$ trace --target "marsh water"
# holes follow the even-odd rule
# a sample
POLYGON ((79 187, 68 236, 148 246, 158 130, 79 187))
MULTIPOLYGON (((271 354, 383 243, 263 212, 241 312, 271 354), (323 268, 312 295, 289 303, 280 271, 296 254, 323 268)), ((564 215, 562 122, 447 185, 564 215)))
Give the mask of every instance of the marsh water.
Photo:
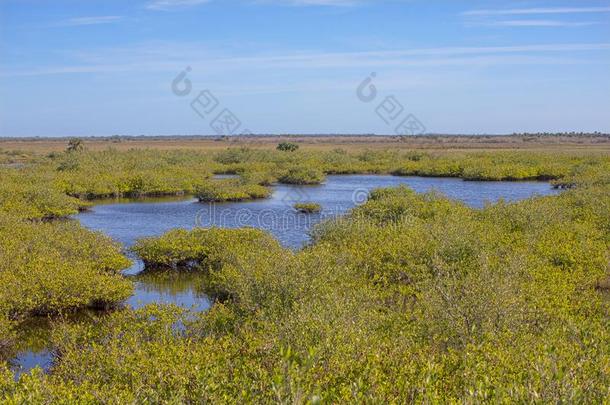
MULTIPOLYGON (((89 229, 105 233, 124 246, 126 254, 133 260, 133 265, 125 271, 126 276, 131 277, 135 284, 135 293, 125 304, 135 309, 151 303, 171 303, 199 311, 205 311, 211 304, 208 298, 200 292, 201 278, 194 274, 146 274, 142 263, 128 250, 140 238, 157 236, 175 228, 190 229, 199 226, 237 228, 246 226, 260 228, 269 232, 288 248, 299 249, 309 242, 311 228, 322 220, 342 215, 357 205, 365 202, 370 191, 377 188, 406 185, 418 192, 437 191, 451 198, 462 201, 472 207, 479 208, 502 199, 506 201, 517 201, 536 195, 547 195, 557 193, 547 182, 472 182, 451 178, 402 177, 375 175, 328 176, 324 184, 315 186, 298 186, 276 185, 271 198, 248 202, 213 204, 204 204, 191 197, 100 201, 90 210, 73 217, 89 229), (314 202, 321 205, 323 212, 316 214, 303 214, 295 212, 293 205, 298 202, 314 202)), ((17 375, 38 366, 47 369, 51 366, 52 356, 48 343, 50 326, 48 320, 37 320, 26 326, 20 340, 20 351, 13 362, 17 375)), ((73 322, 85 322, 101 315, 88 312, 74 317, 73 322)))

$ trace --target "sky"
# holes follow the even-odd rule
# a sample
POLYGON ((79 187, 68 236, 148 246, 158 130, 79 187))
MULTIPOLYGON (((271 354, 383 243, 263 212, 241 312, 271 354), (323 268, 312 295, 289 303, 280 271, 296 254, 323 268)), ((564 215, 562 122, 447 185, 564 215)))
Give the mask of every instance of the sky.
POLYGON ((596 131, 610 132, 610 1, 369 0, 0 0, 0 136, 214 135, 286 133, 364 133, 387 134, 442 133, 497 134, 520 132, 596 131))

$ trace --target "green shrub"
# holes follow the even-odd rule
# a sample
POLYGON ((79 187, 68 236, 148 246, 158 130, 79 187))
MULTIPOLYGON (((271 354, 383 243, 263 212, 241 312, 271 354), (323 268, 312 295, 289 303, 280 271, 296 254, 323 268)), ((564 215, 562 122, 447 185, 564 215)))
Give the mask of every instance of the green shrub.
POLYGON ((267 198, 271 193, 270 188, 256 184, 245 184, 238 180, 229 179, 231 180, 211 181, 197 188, 195 195, 202 202, 215 202, 240 201, 267 198))
POLYGON ((240 175, 241 177, 241 181, 247 184, 254 184, 264 186, 270 186, 276 182, 277 180, 276 176, 270 171, 246 171, 240 175))
POLYGON ((281 277, 280 269, 287 263, 282 263, 289 255, 274 238, 259 230, 247 228, 243 229, 198 228, 191 231, 181 230, 171 231, 161 237, 144 239, 138 242, 133 249, 144 261, 148 270, 170 269, 176 271, 201 271, 208 277, 204 287, 205 291, 213 297, 223 300, 230 300, 250 310, 263 302, 259 296, 273 294, 275 288, 268 284, 261 286, 261 279, 271 274, 281 277))
POLYGON ((319 184, 323 182, 325 178, 324 173, 317 169, 300 166, 298 167, 293 167, 289 169, 283 174, 279 178, 279 182, 284 184, 307 185, 319 184))
POLYGON ((121 270, 129 266, 130 262, 120 252, 120 247, 103 235, 86 230, 73 221, 66 221, 37 224, 16 219, 0 214, 0 301, 10 317, 16 319, 31 315, 64 312, 86 307, 105 307, 113 305, 127 298, 132 292, 132 284, 120 274, 121 270))
POLYGON ((191 194, 210 177, 212 172, 218 167, 212 160, 212 156, 190 151, 162 151, 132 150, 125 152, 118 152, 110 149, 102 152, 83 152, 76 154, 64 154, 53 159, 43 169, 54 173, 53 187, 69 195, 88 199, 104 197, 172 195, 179 194, 191 194))
POLYGON ((0 212, 27 219, 45 219, 58 218, 74 214, 90 205, 86 202, 70 197, 53 187, 51 176, 28 169, 13 170, 0 168, 0 212))
POLYGON ((285 152, 294 152, 299 149, 299 145, 295 143, 289 142, 282 142, 278 144, 277 149, 277 150, 285 152))
POLYGON ((314 203, 296 203, 295 205, 294 203, 294 207, 298 212, 305 213, 317 213, 321 212, 322 208, 320 204, 314 203))

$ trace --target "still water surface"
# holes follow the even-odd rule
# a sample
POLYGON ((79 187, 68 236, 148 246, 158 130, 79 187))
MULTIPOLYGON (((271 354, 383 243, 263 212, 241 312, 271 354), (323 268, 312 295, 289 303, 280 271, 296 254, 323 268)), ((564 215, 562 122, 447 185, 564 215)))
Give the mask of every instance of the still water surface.
MULTIPOLYGON (((202 279, 195 274, 154 275, 143 273, 143 263, 127 250, 140 238, 157 236, 176 228, 190 229, 197 226, 215 226, 233 228, 248 226, 264 229, 272 234, 287 248, 297 249, 308 243, 310 228, 323 219, 344 214, 358 204, 365 201, 369 192, 376 188, 406 185, 418 192, 437 191, 451 198, 459 200, 475 208, 481 208, 486 203, 500 200, 517 201, 536 195, 547 195, 556 193, 548 183, 538 182, 469 182, 451 178, 432 178, 365 175, 329 176, 324 184, 315 186, 298 186, 276 185, 272 197, 262 200, 238 203, 203 204, 190 197, 132 200, 99 201, 91 210, 75 216, 86 228, 105 233, 123 245, 135 264, 124 272, 135 281, 135 293, 125 304, 133 308, 138 308, 151 303, 172 303, 199 311, 209 308, 211 303, 198 287, 202 279), (320 214, 298 214, 292 207, 297 202, 314 202, 323 206, 320 214)), ((15 370, 19 372, 27 371, 38 365, 46 369, 51 366, 52 354, 44 342, 48 342, 48 322, 34 322, 22 339, 22 350, 14 360, 15 370)))

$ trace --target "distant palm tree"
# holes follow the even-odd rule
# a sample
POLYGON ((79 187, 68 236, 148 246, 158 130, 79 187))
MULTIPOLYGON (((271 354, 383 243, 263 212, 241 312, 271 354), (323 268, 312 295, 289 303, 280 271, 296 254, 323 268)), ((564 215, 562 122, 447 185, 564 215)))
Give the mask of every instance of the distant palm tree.
POLYGON ((76 138, 71 138, 69 141, 67 149, 68 152, 78 152, 83 150, 84 148, 84 144, 82 139, 76 138))

